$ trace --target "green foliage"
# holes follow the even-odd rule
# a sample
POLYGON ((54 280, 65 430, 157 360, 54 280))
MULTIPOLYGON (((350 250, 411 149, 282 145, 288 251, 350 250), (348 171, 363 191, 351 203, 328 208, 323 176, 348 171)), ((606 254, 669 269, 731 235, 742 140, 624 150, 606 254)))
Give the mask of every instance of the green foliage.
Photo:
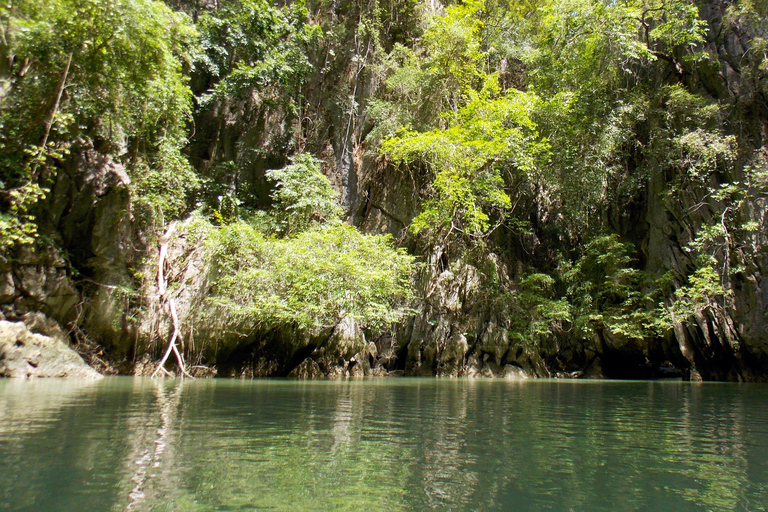
POLYGON ((647 51, 652 58, 669 58, 675 48, 686 50, 687 57, 700 58, 696 48, 705 42, 706 22, 699 17, 699 9, 695 2, 687 0, 642 0, 633 2, 628 5, 628 12, 639 24, 643 32, 642 39, 645 43, 647 51))
POLYGON ((347 316, 364 326, 381 326, 400 319, 404 311, 396 305, 410 296, 409 275, 413 259, 402 250, 392 249, 390 237, 362 235, 353 227, 336 221, 316 226, 293 237, 284 239, 267 238, 252 226, 243 222, 236 222, 218 229, 209 229, 207 233, 207 249, 215 265, 217 279, 213 301, 224 309, 226 314, 268 327, 291 325, 311 331, 320 327, 333 325, 347 316))
POLYGON ((32 244, 37 236, 37 231, 33 216, 28 213, 31 208, 45 193, 35 184, 25 184, 7 192, 6 197, 10 205, 5 212, 0 212, 0 252, 6 256, 11 248, 17 245, 32 244))
POLYGON ((424 162, 434 171, 433 196, 424 204, 422 213, 415 218, 410 230, 416 233, 426 230, 439 234, 450 234, 455 232, 474 237, 486 236, 491 229, 492 215, 499 224, 513 204, 505 189, 506 184, 519 175, 531 176, 536 173, 538 161, 547 148, 546 141, 537 140, 536 126, 528 115, 537 101, 536 95, 511 90, 501 95, 496 76, 492 75, 480 93, 467 90, 469 101, 453 115, 445 116, 450 120, 447 128, 424 132, 405 131, 382 143, 381 150, 394 161, 403 163, 424 162))
MULTIPOLYGON (((563 227, 575 234, 587 230, 599 217, 607 186, 619 187, 618 194, 634 194, 643 177, 628 177, 627 156, 634 158, 638 150, 649 154, 642 164, 659 162, 655 155, 674 152, 668 142, 677 140, 677 153, 696 159, 696 165, 704 168, 724 159, 734 143, 715 128, 699 132, 687 128, 670 133, 668 126, 678 120, 657 118, 659 129, 647 150, 638 145, 644 122, 658 103, 678 100, 683 88, 675 87, 644 91, 641 85, 649 68, 668 67, 678 74, 700 59, 705 26, 694 3, 684 0, 672 2, 642 1, 607 3, 595 0, 558 0, 544 3, 537 9, 523 5, 510 9, 473 2, 447 8, 444 15, 431 18, 423 37, 410 48, 396 46, 384 60, 386 88, 381 98, 372 102, 369 111, 379 124, 368 140, 382 138, 381 151, 396 162, 427 165, 435 173, 431 194, 412 227, 415 233, 455 230, 474 237, 488 233, 508 206, 521 200, 508 192, 540 187, 553 207, 562 212, 563 227), (503 56, 506 63, 515 58, 526 68, 527 91, 521 92, 508 87, 509 77, 490 73, 489 59, 503 56), (514 187, 521 182, 531 183, 531 187, 514 187), (664 140, 666 147, 652 143, 664 140)), ((698 117, 706 115, 710 105, 700 105, 698 117)))
POLYGON ((524 276, 519 283, 516 304, 520 311, 513 318, 512 332, 511 336, 517 345, 534 345, 543 338, 556 332, 562 332, 568 329, 573 320, 572 307, 565 297, 556 298, 557 286, 555 279, 546 274, 535 273, 524 276))
MULTIPOLYGON (((553 216, 546 227, 554 240, 591 240, 585 246, 554 248, 549 274, 533 271, 518 281, 514 300, 521 313, 515 329, 521 340, 536 340, 558 331, 586 339, 598 330, 635 339, 658 335, 670 325, 658 305, 663 287, 636 268, 632 247, 619 241, 618 235, 606 235, 606 210, 643 195, 651 176, 672 176, 671 196, 701 185, 708 189, 715 178, 733 172, 739 157, 739 140, 724 129, 725 111, 718 102, 691 91, 685 80, 697 66, 707 66, 703 46, 706 27, 694 2, 641 0, 619 3, 594 0, 555 0, 532 6, 518 5, 506 10, 492 2, 451 7, 431 20, 423 38, 410 48, 396 46, 385 59, 386 91, 368 109, 380 124, 369 140, 383 139, 379 150, 396 163, 433 172, 433 178, 420 214, 412 221, 411 232, 443 240, 454 232, 470 238, 484 237, 501 225, 509 232, 521 228, 512 206, 534 200, 540 216, 553 216), (523 77, 510 77, 500 63, 495 74, 492 58, 525 71, 523 77), (575 249, 575 259, 563 257, 575 249), (451 83, 451 93, 441 93, 451 83)), ((720 202, 728 195, 720 221, 700 230, 697 252, 722 246, 720 259, 734 255, 736 232, 755 237, 756 223, 734 226, 746 204, 733 198, 744 195, 741 186, 730 184, 708 194, 720 202)))
POLYGON ((553 276, 540 273, 527 274, 519 281, 517 293, 514 297, 516 307, 519 311, 514 320, 514 336, 519 343, 535 343, 553 333, 568 333, 578 339, 589 340, 595 332, 607 331, 611 334, 633 339, 643 339, 661 334, 669 325, 665 320, 666 315, 657 304, 662 290, 659 283, 649 281, 642 271, 632 267, 632 247, 620 241, 616 235, 603 235, 595 238, 584 246, 581 254, 574 263, 563 262, 553 276))
MULTIPOLYGON (((34 230, 24 212, 42 195, 38 191, 31 195, 21 191, 42 186, 53 177, 72 146, 83 147, 91 144, 100 151, 121 158, 139 181, 163 182, 162 186, 150 186, 148 197, 158 196, 157 206, 162 207, 195 186, 195 181, 180 151, 185 142, 186 121, 191 111, 191 95, 181 70, 196 32, 187 19, 154 0, 55 0, 44 2, 21 0, 0 8, 0 23, 4 37, 0 46, 1 58, 10 65, 5 71, 3 92, 0 98, 0 175, 4 196, 23 195, 27 201, 9 201, 19 213, 12 213, 8 206, 3 206, 3 216, 14 215, 27 234, 34 230)), ((183 209, 173 204, 170 211, 176 215, 183 209)))
POLYGON ((12 92, 4 103, 4 113, 9 111, 22 118, 4 128, 20 134, 36 125, 37 140, 43 139, 43 127, 38 120, 51 112, 59 85, 63 83, 66 90, 62 104, 54 115, 61 123, 57 130, 63 136, 83 135, 102 138, 115 145, 140 144, 140 139, 175 138, 185 135, 184 121, 190 110, 190 93, 182 76, 181 60, 187 58, 187 51, 195 32, 185 17, 152 0, 84 1, 59 0, 44 3, 20 1, 4 12, 5 30, 10 37, 2 52, 14 62, 12 92), (67 60, 72 59, 67 73, 67 60))
POLYGON ((523 58, 533 66, 531 77, 538 88, 545 88, 551 91, 578 91, 579 97, 588 102, 599 101, 604 98, 589 98, 588 94, 606 93, 615 98, 616 89, 627 85, 627 79, 640 78, 653 63, 674 68, 675 73, 684 72, 683 64, 677 55, 683 55, 683 60, 696 60, 702 58, 700 46, 704 41, 706 22, 699 18, 697 5, 692 0, 634 0, 626 2, 605 2, 598 0, 556 0, 544 4, 533 22, 537 27, 529 37, 530 51, 523 53, 523 58))
POLYGON ((737 141, 735 136, 725 134, 723 128, 723 108, 715 102, 691 93, 679 85, 661 87, 656 91, 646 112, 650 131, 650 139, 645 152, 648 161, 646 165, 648 172, 662 172, 674 170, 675 192, 690 183, 705 184, 713 174, 729 171, 734 164, 738 155, 737 141))
POLYGON ((320 161, 311 155, 303 154, 294 157, 292 164, 282 169, 270 170, 266 172, 266 177, 275 182, 275 189, 271 196, 273 201, 274 217, 276 224, 276 230, 283 235, 291 235, 305 230, 315 223, 320 223, 339 219, 343 213, 337 202, 338 195, 320 169, 320 161))
POLYGON ((727 5, 723 19, 723 25, 735 35, 743 37, 747 30, 752 36, 749 41, 750 49, 744 55, 739 65, 742 85, 746 88, 745 92, 750 89, 757 93, 768 94, 768 41, 765 36, 768 32, 768 3, 764 0, 743 0, 727 5))
POLYGON ((763 251, 766 243, 762 236, 762 219, 755 213, 754 201, 768 194, 768 168, 763 167, 765 162, 758 159, 758 167, 746 166, 742 169, 743 180, 707 187, 707 195, 696 208, 710 211, 710 223, 703 223, 696 231, 695 236, 684 249, 695 258, 696 267, 693 273, 687 277, 687 283, 676 290, 673 304, 669 311, 672 320, 683 321, 704 310, 719 311, 732 306, 734 293, 732 281, 736 274, 746 275, 756 264, 755 258, 763 251))
POLYGON ((215 80, 214 88, 200 99, 204 106, 214 100, 229 98, 241 98, 257 90, 263 101, 280 102, 290 106, 290 100, 297 94, 306 74, 312 68, 306 53, 308 47, 319 35, 318 26, 308 23, 308 12, 301 2, 279 8, 266 0, 240 0, 233 2, 228 2, 219 9, 209 10, 201 16, 198 25, 201 34, 198 65, 215 80))
POLYGON ((162 224, 167 220, 178 218, 188 210, 191 196, 200 188, 200 180, 197 174, 181 152, 180 141, 165 139, 159 142, 155 153, 145 160, 136 161, 132 169, 132 177, 131 188, 133 200, 133 205, 139 218, 146 221, 157 220, 162 224))
POLYGON ((722 307, 725 298, 726 292, 721 284, 721 276, 716 268, 717 262, 714 258, 703 258, 695 272, 688 278, 688 284, 675 290, 673 306, 668 311, 671 321, 685 321, 704 311, 722 307))
POLYGON ((400 319, 404 312, 401 303, 412 296, 409 280, 413 259, 404 250, 393 248, 391 237, 366 235, 339 220, 342 212, 337 202, 337 195, 320 169, 321 162, 312 155, 296 155, 291 166, 267 172, 266 176, 277 184, 272 195, 273 207, 270 211, 256 213, 247 221, 231 220, 216 228, 198 217, 188 225, 196 241, 205 240, 207 254, 213 265, 214 294, 210 299, 222 309, 226 317, 271 328, 290 325, 309 331, 335 324, 347 316, 363 326, 379 327, 400 319), (276 238, 272 232, 279 234, 282 238, 276 238))
POLYGON ((627 69, 633 59, 639 59, 644 52, 644 45, 636 38, 637 30, 634 19, 627 11, 626 3, 607 3, 595 0, 556 0, 543 5, 532 22, 535 26, 525 42, 531 50, 521 53, 521 57, 531 65, 530 79, 537 89, 554 92, 561 91, 575 92, 585 101, 590 101, 589 95, 598 92, 608 92, 618 84, 619 76, 623 69, 627 69))
POLYGON ((686 133, 678 129, 674 134, 668 129, 681 119, 665 118, 665 111, 655 109, 683 87, 665 87, 664 76, 677 80, 703 59, 702 46, 706 23, 697 16, 698 10, 692 1, 659 2, 649 0, 626 2, 606 2, 587 0, 558 0, 546 3, 526 22, 530 29, 516 33, 520 50, 515 54, 526 64, 528 85, 543 98, 540 109, 533 115, 542 135, 549 140, 552 150, 547 182, 552 199, 564 216, 565 228, 574 233, 590 232, 598 223, 608 200, 631 197, 643 188, 648 175, 666 162, 666 154, 675 154, 668 141, 686 133))
POLYGON ((215 9, 203 9, 197 24, 200 36, 192 70, 199 108, 195 118, 203 121, 204 127, 192 148, 194 154, 204 147, 203 158, 211 163, 203 169, 205 176, 201 197, 203 203, 226 222, 229 215, 221 210, 221 201, 231 201, 244 211, 262 207, 265 200, 263 187, 248 177, 283 160, 292 152, 303 150, 301 142, 305 83, 315 68, 309 57, 323 35, 320 27, 311 20, 304 2, 293 2, 281 6, 267 0, 234 0, 224 2, 215 9), (265 125, 280 128, 269 134, 270 147, 260 147, 257 141, 267 135, 252 124, 265 125), (250 126, 241 136, 217 129, 210 133, 211 126, 233 126, 250 126), (213 137, 225 148, 210 155, 205 154, 210 147, 206 137, 213 137))
POLYGON ((573 266, 565 266, 561 271, 567 287, 568 300, 574 306, 574 321, 577 331, 583 337, 588 337, 593 331, 606 329, 615 335, 621 335, 628 338, 640 339, 658 335, 663 328, 659 323, 661 313, 657 308, 657 294, 659 290, 655 283, 648 282, 642 271, 632 267, 632 247, 620 241, 616 235, 598 236, 584 246, 583 253, 573 266))
POLYGON ((397 43, 390 53, 383 57, 379 72, 384 76, 385 93, 383 98, 372 100, 369 111, 378 122, 378 126, 369 137, 370 141, 393 136, 402 127, 418 130, 430 130, 439 124, 441 113, 449 111, 456 112, 466 101, 467 95, 481 87, 486 80, 483 72, 480 33, 483 25, 480 15, 485 7, 483 2, 474 0, 448 7, 443 15, 430 15, 426 30, 413 49, 397 43))

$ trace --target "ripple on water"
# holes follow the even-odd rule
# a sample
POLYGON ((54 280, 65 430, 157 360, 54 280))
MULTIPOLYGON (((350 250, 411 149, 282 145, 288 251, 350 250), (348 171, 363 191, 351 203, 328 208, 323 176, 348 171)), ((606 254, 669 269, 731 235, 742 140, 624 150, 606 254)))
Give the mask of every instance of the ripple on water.
POLYGON ((85 384, 0 383, 0 464, 14 468, 0 483, 0 509, 202 510, 257 509, 293 510, 364 509, 543 510, 765 510, 768 498, 768 386, 630 382, 527 382, 396 379, 329 382, 253 381, 159 381, 120 378, 85 384))

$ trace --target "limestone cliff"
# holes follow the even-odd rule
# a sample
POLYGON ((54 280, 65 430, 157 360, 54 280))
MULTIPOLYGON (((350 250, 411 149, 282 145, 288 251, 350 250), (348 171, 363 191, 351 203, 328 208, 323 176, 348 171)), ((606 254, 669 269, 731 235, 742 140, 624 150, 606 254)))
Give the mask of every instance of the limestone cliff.
MULTIPOLYGON (((185 346, 195 365, 215 367, 220 376, 422 375, 484 377, 592 377, 643 378, 673 376, 710 380, 768 380, 768 318, 768 288, 761 282, 768 265, 765 195, 755 195, 742 202, 733 222, 754 224, 749 239, 732 258, 744 264, 738 272, 726 271, 728 303, 696 314, 694 321, 679 321, 663 335, 637 338, 598 329, 590 339, 575 339, 568 329, 544 333, 534 345, 515 336, 523 310, 507 299, 518 294, 524 266, 550 266, 553 251, 573 252, 577 243, 551 234, 558 213, 534 193, 521 198, 521 208, 533 228, 524 234, 500 229, 479 249, 469 252, 449 243, 427 243, 406 230, 421 209, 429 180, 425 174, 393 165, 366 139, 373 126, 367 107, 382 85, 373 72, 369 41, 358 37, 355 26, 368 7, 349 1, 326 13, 324 5, 309 5, 313 15, 329 26, 339 26, 340 36, 311 55, 313 66, 294 109, 265 101, 257 95, 215 101, 196 112, 188 156, 194 168, 217 186, 214 193, 241 195, 251 208, 268 206, 270 187, 264 171, 284 165, 295 151, 309 151, 324 160, 324 172, 339 192, 347 221, 370 233, 388 233, 422 260, 414 279, 416 294, 412 316, 385 332, 365 331, 348 321, 311 335, 284 328, 245 327, 235 334, 222 328, 205 304, 212 270, 196 243, 177 231, 169 240, 167 269, 182 326, 185 346)), ((4 320, 17 321, 30 311, 41 311, 81 338, 99 344, 130 374, 135 362, 158 359, 173 326, 157 289, 157 246, 167 226, 140 226, 133 215, 129 176, 117 161, 86 144, 71 153, 39 212, 41 231, 52 241, 43 252, 24 250, 0 258, 0 307, 4 320)), ((715 65, 680 71, 679 83, 729 107, 728 130, 745 132, 751 148, 739 155, 739 165, 715 174, 705 183, 678 183, 668 170, 653 171, 630 197, 617 195, 608 201, 601 222, 635 248, 637 267, 655 277, 669 274, 673 284, 661 301, 669 305, 697 264, 688 248, 705 225, 718 224, 728 208, 709 191, 723 183, 745 182, 744 167, 767 169, 768 104, 765 72, 751 42, 766 35, 766 24, 724 18, 731 2, 712 0, 699 8, 708 25, 706 50, 716 57, 715 65)), ((198 70, 191 76, 195 94, 206 92, 214 78, 198 70)), ((412 37, 405 28, 379 44, 389 48, 412 37)), ((197 14, 214 3, 168 2, 197 14)), ((417 25, 414 18, 397 21, 404 26, 417 25)))

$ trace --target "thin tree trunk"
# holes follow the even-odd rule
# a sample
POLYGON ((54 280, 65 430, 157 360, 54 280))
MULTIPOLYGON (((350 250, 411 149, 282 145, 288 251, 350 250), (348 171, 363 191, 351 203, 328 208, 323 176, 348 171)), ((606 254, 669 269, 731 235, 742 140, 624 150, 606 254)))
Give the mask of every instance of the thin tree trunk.
MULTIPOLYGON (((65 88, 69 73, 73 56, 70 52, 62 78, 58 88, 55 102, 49 118, 45 124, 45 130, 39 154, 40 157, 47 153, 47 144, 54 121, 59 109, 62 95, 65 88)), ((39 162, 35 164, 32 174, 33 178, 36 174, 39 166, 39 162)))

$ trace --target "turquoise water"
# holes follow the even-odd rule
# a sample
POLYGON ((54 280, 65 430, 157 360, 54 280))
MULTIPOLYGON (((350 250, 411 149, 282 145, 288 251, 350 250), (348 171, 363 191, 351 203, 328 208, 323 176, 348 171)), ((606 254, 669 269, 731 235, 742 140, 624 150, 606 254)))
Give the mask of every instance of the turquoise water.
POLYGON ((328 382, 200 380, 192 381, 110 378, 97 382, 0 380, 0 510, 452 510, 766 510, 768 506, 768 386, 669 382, 531 381, 388 379, 328 382))

